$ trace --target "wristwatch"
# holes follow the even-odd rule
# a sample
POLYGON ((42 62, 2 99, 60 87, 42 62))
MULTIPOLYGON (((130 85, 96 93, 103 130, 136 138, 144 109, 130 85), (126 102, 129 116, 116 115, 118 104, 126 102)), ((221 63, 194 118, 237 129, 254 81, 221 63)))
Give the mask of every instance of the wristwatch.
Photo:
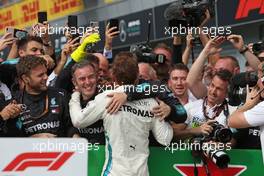
POLYGON ((249 50, 248 46, 246 45, 245 45, 241 48, 243 49, 239 51, 241 55, 242 54, 243 54, 249 50))

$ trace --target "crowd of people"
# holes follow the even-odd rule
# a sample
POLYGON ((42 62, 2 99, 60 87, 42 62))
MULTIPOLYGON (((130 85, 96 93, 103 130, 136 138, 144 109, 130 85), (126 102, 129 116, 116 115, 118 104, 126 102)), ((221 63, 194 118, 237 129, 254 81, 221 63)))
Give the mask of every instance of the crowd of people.
MULTIPOLYGON (((166 59, 164 63, 153 63, 139 62, 138 56, 134 53, 123 51, 114 56, 112 54, 113 40, 118 34, 115 27, 110 28, 107 24, 105 34, 105 46, 102 54, 92 50, 90 46, 100 41, 100 33, 90 31, 81 37, 74 38, 67 32, 67 41, 59 55, 55 54, 48 32, 41 36, 31 32, 23 39, 14 38, 11 33, 5 33, 0 40, 0 51, 6 48, 10 48, 9 53, 0 66, 0 89, 1 93, 0 106, 0 137, 84 137, 91 143, 105 144, 108 151, 103 174, 121 175, 128 172, 137 175, 148 175, 147 161, 149 153, 148 146, 168 145, 172 142, 182 141, 198 136, 208 136, 213 130, 212 123, 216 122, 228 128, 232 128, 233 135, 231 142, 232 148, 249 149, 261 149, 260 136, 264 137, 263 127, 264 122, 261 118, 263 111, 263 102, 264 94, 259 92, 264 88, 264 63, 260 61, 264 54, 264 50, 257 54, 253 53, 249 45, 245 44, 242 36, 233 34, 226 37, 222 36, 212 38, 208 35, 201 33, 200 38, 203 48, 194 62, 190 67, 189 62, 193 41, 192 34, 187 34, 185 42, 181 36, 174 36, 172 45, 168 46, 162 42, 153 48, 153 53, 164 55, 166 59), (244 104, 238 107, 229 105, 228 98, 228 91, 233 76, 240 73, 240 66, 236 57, 220 55, 221 45, 225 42, 230 42, 233 46, 247 61, 247 71, 257 71, 259 80, 255 87, 248 89, 247 98, 244 104), (113 63, 109 63, 109 58, 113 57, 113 63), (132 162, 134 167, 130 167, 132 162)), ((48 23, 33 25, 48 28, 48 23)))

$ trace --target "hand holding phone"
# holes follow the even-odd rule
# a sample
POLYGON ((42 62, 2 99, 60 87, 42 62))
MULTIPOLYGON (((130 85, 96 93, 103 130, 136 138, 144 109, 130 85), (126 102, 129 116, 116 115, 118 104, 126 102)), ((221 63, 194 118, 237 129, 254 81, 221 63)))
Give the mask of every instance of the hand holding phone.
MULTIPOLYGON (((119 30, 119 20, 117 19, 110 19, 109 22, 109 30, 114 27, 117 27, 113 30, 111 30, 111 33, 118 32, 119 30)), ((117 35, 116 33, 115 35, 117 35)))
POLYGON ((118 35, 119 35, 120 31, 119 30, 119 20, 117 19, 110 19, 106 27, 105 34, 105 47, 107 50, 111 50, 112 48, 112 43, 114 38, 118 35))
POLYGON ((96 32, 94 33, 99 33, 99 22, 95 21, 90 21, 90 26, 92 30, 92 33, 96 32))
POLYGON ((7 32, 12 34, 12 37, 19 39, 21 39, 27 37, 28 33, 27 31, 19 29, 9 27, 6 29, 6 33, 7 32))
POLYGON ((71 39, 74 39, 78 37, 79 39, 77 39, 76 42, 77 43, 81 42, 80 41, 79 35, 80 36, 81 35, 77 32, 78 30, 77 31, 78 25, 78 17, 75 15, 71 15, 69 16, 68 17, 68 22, 67 24, 69 28, 68 32, 69 32, 71 37, 73 38, 71 39), (76 32, 74 33, 73 34, 71 29, 74 28, 76 29, 72 31, 76 32))
MULTIPOLYGON (((8 32, 4 34, 0 39, 0 51, 4 50, 5 48, 11 45, 15 42, 16 39, 12 37, 12 33, 8 33, 8 32)), ((1 93, 0 96, 1 98, 1 93)))

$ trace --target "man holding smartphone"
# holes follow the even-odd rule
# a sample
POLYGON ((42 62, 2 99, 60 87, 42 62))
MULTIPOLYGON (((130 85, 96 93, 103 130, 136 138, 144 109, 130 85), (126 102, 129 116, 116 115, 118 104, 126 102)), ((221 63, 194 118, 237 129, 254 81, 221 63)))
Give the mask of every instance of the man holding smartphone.
POLYGON ((111 20, 110 20, 106 27, 105 34, 105 39, 104 52, 104 56, 108 59, 112 59, 113 55, 112 57, 112 43, 114 38, 120 33, 119 29, 119 25, 118 20, 112 20, 112 24, 111 22, 110 24, 111 21, 111 20))

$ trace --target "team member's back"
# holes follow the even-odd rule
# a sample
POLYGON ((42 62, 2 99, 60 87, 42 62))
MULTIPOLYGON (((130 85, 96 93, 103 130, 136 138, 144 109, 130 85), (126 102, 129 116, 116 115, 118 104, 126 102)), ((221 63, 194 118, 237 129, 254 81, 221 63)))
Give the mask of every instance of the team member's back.
POLYGON ((164 145, 168 145, 172 139, 173 135, 172 127, 166 122, 154 117, 151 111, 154 107, 158 105, 154 99, 144 99, 127 103, 122 106, 117 113, 111 114, 107 112, 107 107, 111 99, 106 95, 116 92, 124 92, 126 86, 133 85, 137 81, 138 71, 137 62, 132 54, 128 53, 121 53, 116 56, 113 66, 113 71, 114 79, 119 87, 116 89, 106 91, 96 96, 94 100, 89 102, 83 110, 80 105, 80 93, 78 92, 73 93, 70 102, 70 113, 73 125, 78 128, 84 128, 94 123, 100 119, 103 119, 104 129, 105 127, 106 145, 106 158, 104 168, 102 172, 102 176, 148 176, 148 168, 147 164, 149 152, 148 143, 149 132, 151 129, 157 141, 164 145))
POLYGON ((127 103, 121 107, 118 113, 112 115, 107 113, 106 106, 110 99, 106 95, 115 92, 123 92, 123 85, 114 91, 106 91, 103 93, 96 96, 94 101, 89 102, 86 108, 82 110, 79 104, 80 98, 79 99, 80 94, 77 92, 74 93, 70 102, 70 113, 76 115, 72 116, 72 121, 75 127, 82 128, 90 125, 100 119, 103 118, 106 138, 106 158, 104 168, 102 175, 121 175, 146 176, 148 172, 147 162, 149 153, 148 145, 149 141, 148 140, 149 132, 151 129, 157 141, 163 145, 168 145, 173 137, 173 132, 171 126, 164 121, 161 121, 152 114, 151 111, 153 107, 157 106, 157 102, 153 99, 144 99, 127 103))

